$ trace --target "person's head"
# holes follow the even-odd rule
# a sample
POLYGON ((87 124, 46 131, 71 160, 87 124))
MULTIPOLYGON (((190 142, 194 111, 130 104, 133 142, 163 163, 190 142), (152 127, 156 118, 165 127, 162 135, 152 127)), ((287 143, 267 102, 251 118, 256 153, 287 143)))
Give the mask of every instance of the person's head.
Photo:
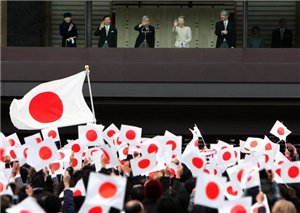
POLYGON ((145 185, 144 193, 145 199, 151 199, 156 200, 160 198, 162 194, 163 190, 161 183, 157 180, 152 180, 148 181, 145 185))
POLYGON ((127 202, 126 203, 124 209, 125 213, 144 213, 144 207, 142 203, 140 201, 136 200, 131 200, 127 202))
POLYGON ((42 208, 47 212, 56 213, 56 212, 60 212, 61 208, 61 202, 58 196, 56 196, 49 192, 43 192, 38 196, 36 197, 37 201, 42 208))
POLYGON ((272 209, 272 213, 297 213, 297 211, 293 203, 289 201, 285 200, 279 200, 277 201, 276 201, 272 209))
POLYGON ((72 14, 68 12, 63 14, 64 20, 66 23, 70 23, 72 19, 72 14))
POLYGON ((142 21, 146 27, 147 26, 150 25, 150 18, 147 16, 143 16, 142 19, 142 21))
POLYGON ((225 10, 223 10, 220 12, 220 16, 221 20, 224 20, 222 21, 227 20, 228 20, 229 14, 229 12, 225 10))
POLYGON ((279 27, 281 28, 285 28, 286 26, 286 19, 282 18, 279 20, 279 27))
POLYGON ((134 185, 131 191, 130 195, 131 199, 142 201, 144 198, 144 187, 140 184, 138 185, 134 185))
POLYGON ((170 212, 175 213, 180 213, 181 211, 181 207, 178 200, 175 198, 171 196, 162 196, 157 202, 156 209, 157 207, 157 212, 160 213, 170 212))
POLYGON ((185 25, 185 20, 184 16, 179 16, 178 19, 178 26, 180 26, 181 27, 185 25))
POLYGON ((110 25, 111 23, 111 17, 108 15, 104 16, 103 19, 104 25, 110 25))
POLYGON ((253 27, 251 31, 253 36, 259 36, 261 31, 259 27, 258 26, 254 26, 256 27, 253 27))
POLYGON ((1 195, 0 198, 1 196, 0 200, 1 206, 1 212, 4 211, 2 212, 7 212, 5 211, 8 207, 9 209, 10 203, 10 201, 7 196, 1 195))

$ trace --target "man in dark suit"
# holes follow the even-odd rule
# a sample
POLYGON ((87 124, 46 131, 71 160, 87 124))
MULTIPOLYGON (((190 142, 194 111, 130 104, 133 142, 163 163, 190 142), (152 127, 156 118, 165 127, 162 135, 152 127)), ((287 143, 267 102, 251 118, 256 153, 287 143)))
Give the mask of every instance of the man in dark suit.
POLYGON ((293 35, 291 30, 287 29, 286 28, 286 20, 282 18, 282 19, 279 20, 279 28, 273 31, 272 34, 272 48, 292 48, 293 35))
POLYGON ((110 16, 104 16, 102 21, 100 25, 97 29, 95 33, 95 36, 100 36, 98 44, 98 47, 105 48, 116 48, 117 46, 117 29, 112 25, 111 24, 111 20, 110 16))
POLYGON ((226 10, 222 10, 220 14, 221 20, 216 23, 215 28, 215 34, 217 35, 217 39, 216 48, 233 48, 235 47, 236 37, 235 26, 233 22, 229 20, 228 21, 229 14, 226 10))
POLYGON ((154 27, 150 25, 150 20, 148 16, 143 16, 142 21, 143 22, 139 24, 134 27, 135 30, 139 32, 139 34, 136 40, 135 47, 136 48, 154 48, 155 44, 155 29, 154 27))
POLYGON ((62 37, 62 47, 76 47, 76 39, 78 35, 76 26, 72 21, 72 14, 68 12, 63 14, 64 18, 64 19, 63 23, 59 25, 60 34, 62 37))

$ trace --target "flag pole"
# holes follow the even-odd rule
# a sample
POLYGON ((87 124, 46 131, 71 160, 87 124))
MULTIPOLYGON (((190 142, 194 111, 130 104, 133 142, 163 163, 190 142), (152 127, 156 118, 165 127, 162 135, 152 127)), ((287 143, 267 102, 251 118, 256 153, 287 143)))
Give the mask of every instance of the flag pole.
POLYGON ((85 65, 85 70, 87 73, 88 86, 89 90, 90 99, 92 110, 92 111, 94 118, 94 123, 96 123, 96 118, 95 113, 93 100, 91 86, 90 79, 89 75, 90 75, 89 65, 85 65))

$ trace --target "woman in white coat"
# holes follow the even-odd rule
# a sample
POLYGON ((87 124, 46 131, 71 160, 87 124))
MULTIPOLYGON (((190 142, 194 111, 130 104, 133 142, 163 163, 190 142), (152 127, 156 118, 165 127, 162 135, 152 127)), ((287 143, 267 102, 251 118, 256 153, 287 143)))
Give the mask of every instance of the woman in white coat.
POLYGON ((189 46, 190 41, 191 43, 192 35, 191 28, 187 26, 185 26, 185 23, 184 16, 180 16, 174 21, 174 25, 172 31, 175 35, 176 36, 175 47, 180 48, 188 48, 189 46))

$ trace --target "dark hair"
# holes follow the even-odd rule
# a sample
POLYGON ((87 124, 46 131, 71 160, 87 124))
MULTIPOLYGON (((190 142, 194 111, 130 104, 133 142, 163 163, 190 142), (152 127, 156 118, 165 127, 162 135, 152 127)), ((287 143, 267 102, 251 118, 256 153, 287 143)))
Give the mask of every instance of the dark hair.
POLYGON ((110 18, 111 20, 111 16, 110 15, 107 15, 103 16, 103 20, 102 18, 103 22, 106 18, 110 18))
POLYGON ((182 212, 181 210, 181 206, 179 204, 178 200, 176 198, 169 196, 162 196, 157 202, 156 208, 157 206, 157 212, 160 213, 170 212, 174 213, 178 213, 182 212))
POLYGON ((125 204, 125 205, 124 209, 125 213, 138 213, 142 211, 142 203, 136 200, 131 200, 129 201, 125 204))
POLYGON ((251 31, 254 32, 256 30, 260 32, 261 31, 259 27, 258 26, 254 26, 251 31))
POLYGON ((72 14, 69 12, 67 12, 63 14, 64 19, 65 18, 68 17, 72 17, 72 14))

